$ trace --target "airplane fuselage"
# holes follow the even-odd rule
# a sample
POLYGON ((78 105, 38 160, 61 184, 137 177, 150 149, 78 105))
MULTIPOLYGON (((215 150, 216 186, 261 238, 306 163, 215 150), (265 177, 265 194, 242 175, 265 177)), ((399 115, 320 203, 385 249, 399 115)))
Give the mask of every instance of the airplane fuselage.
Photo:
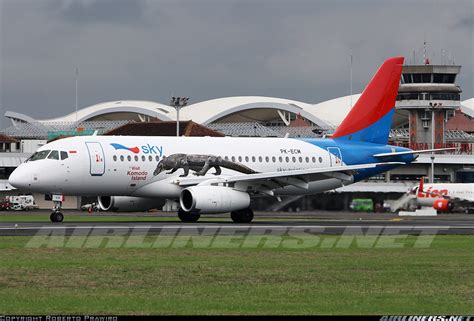
POLYGON ((423 191, 417 190, 417 204, 421 206, 427 206, 432 207, 436 201, 443 198, 444 195, 450 198, 463 200, 468 201, 474 203, 474 184, 470 183, 436 183, 434 184, 424 184, 423 191))
MULTIPOLYGON (((10 178, 20 188, 25 191, 69 195, 86 195, 91 196, 114 195, 145 197, 178 198, 182 189, 176 182, 183 178, 185 164, 192 164, 186 178, 215 177, 219 167, 222 176, 241 175, 250 171, 257 173, 290 171, 299 169, 322 168, 379 162, 373 155, 383 153, 407 151, 408 149, 395 146, 324 139, 197 137, 109 136, 84 136, 61 139, 41 147, 35 155, 42 154, 20 165, 10 178), (174 172, 168 168, 154 175, 157 165, 165 159, 177 166, 174 172), (207 161, 210 166, 206 172, 200 171, 207 161), (51 156, 51 151, 58 151, 57 156, 51 156)), ((327 179, 309 183, 309 188, 304 190, 293 186, 286 186, 275 190, 275 194, 310 194, 341 187, 341 179, 328 177, 327 179)), ((391 169, 395 165, 359 170, 353 177, 354 182, 391 169)), ((395 161, 408 162, 413 160, 412 154, 398 157, 395 161)))

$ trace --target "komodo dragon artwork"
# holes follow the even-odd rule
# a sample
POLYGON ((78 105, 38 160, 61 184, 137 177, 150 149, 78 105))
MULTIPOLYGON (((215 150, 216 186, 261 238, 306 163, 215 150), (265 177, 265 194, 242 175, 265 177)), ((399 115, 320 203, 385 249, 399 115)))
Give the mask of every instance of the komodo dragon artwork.
POLYGON ((195 171, 194 175, 200 176, 204 176, 211 168, 215 168, 215 172, 214 175, 221 175, 221 167, 247 174, 257 173, 255 171, 242 164, 225 160, 219 156, 210 155, 188 154, 173 154, 169 156, 164 156, 159 162, 153 174, 155 176, 165 170, 172 170, 166 174, 172 174, 182 167, 185 173, 179 176, 184 177, 188 176, 190 170, 195 171))

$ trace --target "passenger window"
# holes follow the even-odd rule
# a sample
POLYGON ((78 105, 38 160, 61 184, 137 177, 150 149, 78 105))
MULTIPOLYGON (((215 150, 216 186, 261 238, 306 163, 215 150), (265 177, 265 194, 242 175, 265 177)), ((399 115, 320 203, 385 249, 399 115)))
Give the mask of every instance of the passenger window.
POLYGON ((309 163, 309 157, 306 157, 305 159, 306 163, 309 163))
POLYGON ((272 162, 275 163, 276 161, 276 157, 274 156, 272 156, 272 162))
POLYGON ((280 163, 283 162, 283 159, 281 155, 279 158, 279 161, 280 163))
POLYGON ((159 159, 159 156, 157 155, 156 154, 155 159, 158 163, 159 159))
POLYGON ((286 162, 288 163, 289 161, 289 157, 287 157, 289 156, 285 157, 286 162))
POLYGON ((235 156, 233 156, 231 158, 233 163, 234 161, 235 163, 235 156))
POLYGON ((255 156, 252 156, 252 162, 256 162, 256 160, 255 156))
POLYGON ((295 163, 296 161, 296 157, 292 157, 292 162, 295 163))
POLYGON ((316 158, 314 157, 312 157, 312 162, 315 163, 316 162, 316 158))
POLYGON ((114 162, 115 161, 117 161, 117 156, 115 154, 113 157, 114 162))
POLYGON ((68 158, 68 153, 66 151, 62 151, 60 152, 61 156, 61 160, 64 160, 68 158))
POLYGON ((52 152, 48 155, 48 159, 59 160, 59 155, 58 151, 54 150, 55 151, 50 151, 52 152))
POLYGON ((150 154, 149 156, 149 160, 150 162, 153 161, 153 158, 150 154))
POLYGON ((245 161, 248 162, 249 161, 249 157, 247 156, 245 156, 245 161))
POLYGON ((124 156, 122 155, 121 154, 120 159, 123 163, 124 159, 124 156))
POLYGON ((258 159, 259 159, 259 162, 262 162, 262 157, 260 155, 258 159))
POLYGON ((322 163, 323 162, 323 158, 321 157, 319 157, 319 162, 322 163))
POLYGON ((238 156, 238 161, 241 162, 242 162, 242 157, 240 156, 238 156))
POLYGON ((265 160, 268 164, 269 160, 269 157, 267 156, 266 155, 265 160))
POLYGON ((147 161, 146 160, 146 159, 145 155, 141 155, 143 156, 141 157, 143 162, 147 161))
POLYGON ((299 162, 302 163, 303 162, 303 158, 301 157, 299 157, 299 162))
POLYGON ((139 161, 137 160, 139 159, 137 155, 135 155, 134 158, 135 161, 139 161))

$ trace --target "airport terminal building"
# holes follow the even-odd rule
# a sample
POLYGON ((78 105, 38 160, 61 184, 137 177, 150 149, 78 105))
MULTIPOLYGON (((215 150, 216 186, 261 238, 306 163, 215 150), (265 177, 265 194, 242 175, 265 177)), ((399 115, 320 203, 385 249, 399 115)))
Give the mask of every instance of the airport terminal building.
MULTIPOLYGON (((461 101, 461 89, 456 83, 456 77, 460 71, 460 65, 404 65, 390 137, 390 144, 420 149, 455 147, 455 151, 434 156, 434 182, 474 182, 474 98, 461 101)), ((245 137, 328 137, 342 121, 360 95, 352 95, 314 104, 282 98, 251 96, 219 98, 191 104, 179 109, 180 135, 219 135, 245 137)), ((10 126, 0 131, 0 170, 2 174, 0 181, 1 192, 5 195, 18 193, 8 183, 8 175, 39 147, 52 140, 75 135, 86 135, 128 132, 119 130, 126 124, 148 124, 144 131, 150 133, 150 126, 156 127, 153 132, 162 135, 176 135, 175 127, 178 111, 175 107, 153 101, 120 100, 96 104, 57 118, 39 120, 13 111, 7 111, 4 116, 12 122, 10 126)), ((398 168, 381 176, 327 193, 328 197, 318 204, 310 196, 293 198, 280 203, 274 208, 269 205, 268 209, 281 209, 292 203, 304 208, 332 208, 330 203, 341 204, 338 200, 341 196, 346 207, 350 198, 363 195, 379 200, 397 198, 417 183, 422 176, 431 176, 431 154, 422 154, 416 163, 398 168)), ((76 208, 82 200, 71 197, 64 203, 64 208, 76 208)), ((37 195, 35 198, 40 207, 50 208, 51 203, 42 201, 44 197, 37 195)), ((140 132, 140 126, 136 126, 133 135, 147 135, 140 132)))

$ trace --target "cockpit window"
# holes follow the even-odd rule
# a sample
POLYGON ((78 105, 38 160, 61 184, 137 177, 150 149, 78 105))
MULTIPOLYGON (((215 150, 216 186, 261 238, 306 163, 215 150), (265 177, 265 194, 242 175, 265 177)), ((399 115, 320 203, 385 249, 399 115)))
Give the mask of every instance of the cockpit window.
POLYGON ((45 150, 34 153, 28 160, 29 161, 34 161, 38 160, 45 159, 50 152, 50 150, 45 150))
POLYGON ((50 151, 52 152, 48 155, 48 159, 49 159, 59 160, 59 155, 58 151, 54 150, 55 151, 50 151))
POLYGON ((68 157, 68 153, 66 151, 62 151, 60 152, 61 156, 61 160, 67 159, 68 157))

